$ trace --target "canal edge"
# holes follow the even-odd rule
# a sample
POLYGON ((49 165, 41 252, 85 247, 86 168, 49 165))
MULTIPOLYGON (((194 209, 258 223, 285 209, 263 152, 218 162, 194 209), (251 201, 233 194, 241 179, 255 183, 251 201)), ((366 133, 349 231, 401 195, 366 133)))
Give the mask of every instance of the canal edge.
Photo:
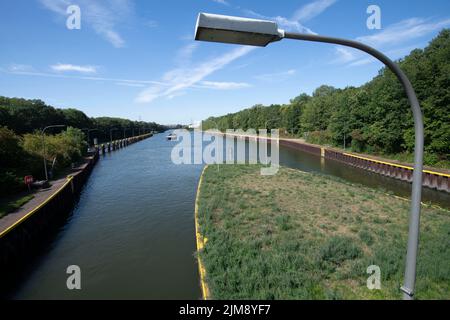
POLYGON ((205 172, 209 165, 206 165, 203 169, 198 183, 195 202, 195 210, 194 214, 195 224, 196 242, 197 256, 198 267, 203 300, 209 299, 210 295, 209 287, 206 282, 206 271, 202 261, 200 257, 200 251, 203 250, 205 244, 207 240, 200 232, 200 229, 198 219, 199 204, 200 192, 203 179, 205 172))
POLYGON ((7 234, 18 226, 25 221, 30 217, 37 212, 42 208, 54 198, 63 190, 67 187, 68 184, 72 182, 73 178, 74 177, 70 175, 66 177, 66 181, 63 185, 47 198, 31 210, 0 233, 0 238, 2 238, 7 234))

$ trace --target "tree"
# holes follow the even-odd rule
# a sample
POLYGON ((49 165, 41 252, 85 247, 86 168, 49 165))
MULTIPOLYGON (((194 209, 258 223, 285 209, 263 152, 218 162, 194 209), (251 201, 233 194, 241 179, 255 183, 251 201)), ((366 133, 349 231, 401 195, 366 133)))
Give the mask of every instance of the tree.
MULTIPOLYGON (((276 105, 268 106, 258 105, 227 116, 207 119, 206 123, 221 123, 223 128, 227 126, 244 129, 253 128, 276 127, 286 129, 289 133, 297 135, 309 132, 309 141, 317 143, 331 143, 342 148, 345 136, 346 146, 351 145, 353 150, 384 155, 404 153, 410 156, 414 147, 414 127, 412 114, 404 90, 396 77, 390 70, 383 68, 376 77, 367 83, 357 88, 336 89, 325 85, 316 89, 311 97, 304 93, 291 100, 289 104, 281 106, 276 105), (225 117, 232 118, 231 122, 224 121, 225 117)), ((415 49, 406 57, 398 62, 410 79, 420 101, 424 116, 425 138, 425 164, 450 167, 450 29, 445 29, 423 50, 415 49)))

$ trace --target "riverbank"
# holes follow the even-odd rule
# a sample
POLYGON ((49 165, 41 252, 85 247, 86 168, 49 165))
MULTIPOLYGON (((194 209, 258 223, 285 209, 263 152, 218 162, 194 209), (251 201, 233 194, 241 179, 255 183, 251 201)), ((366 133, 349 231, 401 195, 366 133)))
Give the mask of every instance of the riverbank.
MULTIPOLYGON (((408 224, 409 202, 360 185, 355 185, 332 177, 298 171, 282 167, 276 176, 260 176, 258 166, 225 165, 218 170, 212 165, 204 173, 198 197, 198 215, 199 233, 205 239, 203 248, 198 251, 205 269, 205 277, 211 298, 216 299, 397 299, 401 297, 399 287, 402 282, 408 224), (381 270, 381 290, 368 290, 366 283, 368 276, 366 270, 369 265, 378 265, 381 270)), ((418 262, 417 299, 450 299, 450 248, 448 236, 450 229, 450 211, 423 206, 421 227, 422 235, 418 262)))
POLYGON ((22 204, 17 210, 10 213, 6 215, 0 219, 0 238, 5 234, 7 230, 14 226, 19 221, 20 221, 35 209, 42 205, 46 201, 58 192, 59 189, 67 183, 72 177, 77 175, 81 172, 84 171, 89 164, 98 156, 94 155, 94 156, 85 157, 81 164, 67 172, 68 174, 58 179, 50 181, 50 187, 36 190, 30 194, 31 198, 27 202, 22 204))
MULTIPOLYGON (((89 163, 91 157, 88 156, 82 159, 75 167, 62 170, 54 180, 49 181, 51 187, 42 189, 36 189, 29 192, 24 192, 7 196, 0 198, 0 233, 5 228, 1 226, 10 224, 10 221, 16 220, 18 216, 22 216, 27 212, 38 206, 61 186, 63 185, 66 180, 68 175, 76 174, 83 169, 85 165, 89 163), (3 219, 10 214, 14 214, 14 217, 3 220, 3 219)), ((154 134, 143 134, 145 135, 136 136, 118 140, 115 140, 109 143, 101 144, 97 148, 92 148, 93 152, 98 152, 102 154, 124 148, 129 145, 143 140, 152 137, 154 134)))
POLYGON ((167 140, 163 132, 141 142, 100 157, 68 217, 63 220, 59 227, 37 253, 37 258, 27 265, 22 277, 15 281, 7 297, 11 299, 40 300, 56 299, 71 300, 110 299, 114 300, 171 299, 197 300, 201 295, 196 262, 193 256, 195 245, 193 210, 197 184, 203 165, 180 166, 171 162, 171 151, 176 142, 167 140), (67 267, 74 264, 81 268, 82 290, 66 290, 67 267))
MULTIPOLYGON (((385 159, 377 157, 371 157, 364 154, 359 154, 351 152, 347 152, 338 149, 307 143, 300 139, 278 138, 277 141, 282 145, 295 149, 314 154, 323 158, 341 162, 351 166, 379 174, 395 179, 411 183, 413 175, 413 165, 385 159)), ((428 167, 424 167, 423 174, 423 186, 429 188, 450 193, 450 172, 446 170, 428 167)), ((253 138, 260 139, 266 139, 270 141, 275 139, 268 137, 253 136, 245 134, 233 134, 218 132, 223 136, 240 138, 241 139, 249 139, 253 138)))

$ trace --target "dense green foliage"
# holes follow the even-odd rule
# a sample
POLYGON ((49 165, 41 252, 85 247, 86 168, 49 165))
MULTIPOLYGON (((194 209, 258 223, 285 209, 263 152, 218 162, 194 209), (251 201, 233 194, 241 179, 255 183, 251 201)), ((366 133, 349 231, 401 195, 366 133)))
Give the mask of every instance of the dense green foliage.
MULTIPOLYGON (((224 165, 218 171, 214 165, 205 170, 199 194, 198 221, 201 233, 207 240, 203 250, 199 253, 206 270, 206 281, 213 299, 401 299, 399 288, 404 276, 409 213, 409 201, 403 201, 382 191, 345 181, 338 178, 281 167, 277 174, 269 177, 260 175, 260 167, 247 165, 224 165), (380 266, 381 290, 371 290, 367 288, 368 273, 367 268, 372 265, 380 266)), ((418 253, 416 299, 450 299, 450 211, 423 205, 422 210, 420 248, 418 253)))
POLYGON ((90 118, 81 111, 73 108, 65 109, 60 109, 49 106, 40 100, 30 100, 15 98, 0 97, 0 126, 5 126, 12 130, 16 133, 21 135, 32 132, 50 125, 65 125, 80 129, 98 129, 90 134, 91 138, 96 137, 100 140, 105 141, 109 141, 110 137, 110 129, 114 129, 112 132, 113 139, 123 138, 125 136, 130 137, 133 133, 137 135, 141 133, 152 131, 164 131, 166 127, 153 122, 133 121, 125 119, 108 117, 90 118))
POLYGON ((87 150, 87 145, 84 133, 79 129, 68 127, 67 130, 55 135, 46 135, 43 141, 43 135, 39 132, 26 134, 22 137, 17 135, 11 130, 5 127, 0 127, 0 195, 11 194, 24 189, 23 177, 26 175, 32 175, 38 179, 43 179, 44 176, 42 160, 44 156, 48 162, 50 168, 54 160, 55 164, 54 170, 57 172, 73 163, 77 162, 87 150), (44 149, 44 140, 45 142, 45 152, 44 149))
MULTIPOLYGON (((410 161, 414 146, 414 134, 413 119, 408 102, 400 83, 391 71, 382 68, 377 77, 361 87, 348 87, 340 90, 329 86, 321 86, 310 96, 303 94, 293 99, 286 105, 256 106, 236 113, 207 119, 203 124, 203 129, 216 128, 221 130, 230 129, 262 129, 281 128, 286 133, 304 138, 311 143, 326 144, 343 147, 345 138, 346 145, 351 147, 353 151, 387 155, 393 155, 402 160, 410 161)), ((409 55, 398 62, 411 81, 415 89, 423 110, 425 129, 425 164, 450 168, 450 30, 445 29, 423 50, 416 49, 409 55)))

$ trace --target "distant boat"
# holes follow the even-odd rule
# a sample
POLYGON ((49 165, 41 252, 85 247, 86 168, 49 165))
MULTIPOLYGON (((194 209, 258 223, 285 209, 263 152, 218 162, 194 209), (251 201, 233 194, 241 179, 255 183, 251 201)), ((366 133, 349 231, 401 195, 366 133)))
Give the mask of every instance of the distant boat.
POLYGON ((173 133, 170 134, 166 136, 167 140, 177 140, 177 135, 173 133))

